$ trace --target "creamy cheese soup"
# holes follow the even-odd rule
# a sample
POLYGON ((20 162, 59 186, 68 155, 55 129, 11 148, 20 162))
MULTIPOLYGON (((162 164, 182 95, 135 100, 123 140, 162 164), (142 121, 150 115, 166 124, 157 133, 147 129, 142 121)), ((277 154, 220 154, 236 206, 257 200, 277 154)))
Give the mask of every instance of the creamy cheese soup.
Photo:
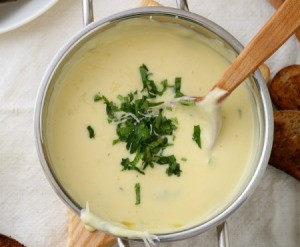
MULTIPOLYGON (((211 150, 205 148, 205 143, 209 141, 208 131, 211 127, 202 111, 199 107, 176 104, 171 111, 165 111, 165 116, 178 119, 178 128, 174 131, 175 139, 169 141, 174 144, 164 150, 165 155, 175 155, 182 171, 180 176, 167 176, 165 165, 156 165, 152 168, 148 167, 143 175, 135 171, 122 171, 121 158, 133 158, 126 149, 124 141, 113 146, 112 141, 117 139, 116 124, 108 122, 105 105, 101 102, 94 102, 95 94, 105 95, 108 99, 118 103, 117 96, 136 91, 141 95, 142 84, 139 68, 144 63, 152 74, 151 79, 157 82, 167 79, 170 84, 174 84, 175 77, 182 77, 181 92, 190 96, 198 96, 205 95, 230 64, 224 55, 227 51, 218 43, 207 39, 196 32, 171 23, 160 23, 156 21, 143 19, 124 20, 111 29, 101 32, 86 44, 81 47, 65 67, 52 94, 47 121, 47 146, 56 176, 69 195, 84 209, 88 201, 90 212, 98 218, 84 221, 93 227, 102 228, 116 234, 121 232, 106 226, 110 223, 120 229, 133 230, 133 234, 139 231, 147 231, 153 234, 172 232, 188 228, 201 223, 223 210, 235 198, 242 187, 249 171, 256 135, 256 121, 250 95, 245 85, 240 86, 222 103, 222 127, 216 142, 211 150), (195 124, 201 126, 201 150, 192 138, 195 124), (140 186, 141 203, 136 205, 136 195, 135 186, 138 182, 140 186), (90 138, 86 126, 92 126, 96 138, 90 138), (101 225, 101 220, 107 225, 101 225)), ((162 97, 154 100, 171 100, 174 96, 174 89, 170 88, 162 97)), ((131 235, 127 231, 122 235, 131 235)))

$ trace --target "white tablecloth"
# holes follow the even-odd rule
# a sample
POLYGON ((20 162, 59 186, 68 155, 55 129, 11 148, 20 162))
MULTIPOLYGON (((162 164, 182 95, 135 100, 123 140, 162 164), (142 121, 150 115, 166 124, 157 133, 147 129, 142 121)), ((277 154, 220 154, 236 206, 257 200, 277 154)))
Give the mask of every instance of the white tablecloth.
MULTIPOLYGON (((51 188, 46 179, 38 160, 34 142, 33 119, 35 100, 43 74, 54 55, 64 43, 82 28, 81 1, 67 0, 60 0, 52 9, 34 21, 16 30, 0 35, 0 232, 14 237, 29 247, 65 246, 67 234, 67 219, 66 208, 51 188)), ((291 177, 269 166, 259 187, 245 205, 229 218, 228 223, 231 242, 232 246, 279 246, 286 247, 299 246, 300 240, 300 183, 291 177)), ((210 19, 225 28, 245 45, 269 17, 273 14, 274 10, 266 0, 189 0, 190 10, 210 19)), ((272 75, 281 68, 291 64, 300 63, 300 45, 293 36, 267 63, 271 69, 272 75)), ((139 0, 130 0, 98 1, 94 0, 95 14, 95 20, 123 10, 139 6, 139 0)), ((213 229, 203 234, 186 242, 170 243, 161 246, 217 246, 215 230, 213 229)), ((160 0, 163 5, 175 7, 175 0, 160 0)))

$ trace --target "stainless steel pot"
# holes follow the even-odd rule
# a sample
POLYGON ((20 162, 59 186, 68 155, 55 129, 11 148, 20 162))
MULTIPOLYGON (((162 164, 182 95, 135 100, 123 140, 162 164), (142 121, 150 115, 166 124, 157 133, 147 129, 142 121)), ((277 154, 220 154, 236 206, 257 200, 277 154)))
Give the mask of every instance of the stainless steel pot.
MULTIPOLYGON (((211 39, 219 40, 227 48, 238 54, 242 51, 243 47, 234 37, 222 28, 214 23, 198 15, 188 12, 188 6, 186 0, 177 0, 178 9, 163 7, 150 7, 133 9, 119 13, 98 21, 93 22, 92 0, 83 0, 83 17, 85 28, 78 33, 58 52, 49 66, 45 74, 41 84, 37 100, 35 112, 35 131, 37 148, 41 164, 50 183, 58 195, 75 213, 79 215, 81 208, 66 192, 54 174, 47 150, 46 145, 45 125, 49 102, 56 80, 60 74, 63 67, 78 48, 98 33, 113 27, 122 20, 139 17, 142 18, 152 18, 162 22, 170 22, 177 23, 185 27, 193 29, 211 39)), ((174 241, 189 238, 199 234, 213 227, 217 227, 219 246, 229 246, 225 220, 235 211, 241 206, 257 186, 265 171, 270 154, 273 138, 273 115, 271 103, 267 88, 259 70, 257 70, 250 79, 250 83, 247 85, 253 99, 255 105, 258 122, 259 133, 258 140, 253 161, 253 170, 245 187, 226 209, 211 219, 192 228, 172 233, 157 235, 160 241, 174 241)), ((118 238, 119 246, 127 246, 128 243, 118 238)))

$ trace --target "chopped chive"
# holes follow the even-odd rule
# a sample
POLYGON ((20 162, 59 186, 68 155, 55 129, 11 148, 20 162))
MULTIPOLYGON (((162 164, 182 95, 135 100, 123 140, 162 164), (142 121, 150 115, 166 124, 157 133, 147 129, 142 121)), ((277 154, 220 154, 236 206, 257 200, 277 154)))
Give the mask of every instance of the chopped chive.
POLYGON ((175 98, 178 98, 184 96, 184 94, 180 91, 181 89, 181 78, 177 77, 176 79, 175 77, 175 98))
POLYGON ((158 106, 163 104, 165 102, 148 102, 149 107, 153 107, 158 106))
POLYGON ((95 136, 94 130, 90 125, 86 127, 88 128, 87 129, 89 133, 89 138, 94 138, 95 136))
POLYGON ((136 199, 135 205, 139 205, 141 202, 140 187, 140 183, 136 183, 135 185, 135 189, 136 199))
POLYGON ((190 106, 195 105, 195 101, 186 100, 182 100, 181 99, 180 104, 186 106, 190 106))
POLYGON ((200 134, 201 136, 201 130, 199 125, 195 125, 197 126, 194 126, 193 138, 192 139, 196 142, 200 149, 201 147, 202 149, 201 144, 201 139, 200 134))
POLYGON ((185 157, 181 158, 182 161, 186 162, 187 160, 187 158, 183 158, 185 157))

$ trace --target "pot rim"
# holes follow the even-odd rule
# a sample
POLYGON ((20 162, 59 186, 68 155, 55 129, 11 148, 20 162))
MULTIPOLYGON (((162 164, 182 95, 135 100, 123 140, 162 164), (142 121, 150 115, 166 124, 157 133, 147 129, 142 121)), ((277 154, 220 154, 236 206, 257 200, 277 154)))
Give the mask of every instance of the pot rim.
MULTIPOLYGON (((211 21, 199 15, 178 9, 166 7, 142 7, 123 11, 92 23, 84 28, 76 34, 60 49, 52 60, 45 73, 41 83, 36 101, 34 121, 34 127, 36 143, 39 159, 45 174, 52 187, 61 200, 78 215, 80 215, 80 208, 67 194, 63 188, 56 179, 50 167, 50 163, 47 159, 43 140, 42 125, 43 108, 44 108, 46 94, 53 76, 61 62, 69 52, 73 49, 76 44, 99 29, 113 22, 124 19, 137 17, 145 15, 153 15, 158 14, 177 17, 199 24, 223 39, 239 54, 244 48, 241 43, 223 28, 211 21)), ((242 193, 236 197, 228 207, 211 219, 193 227, 176 232, 160 234, 155 235, 162 241, 172 241, 186 239, 197 235, 225 221, 232 213, 238 209, 256 188, 266 169, 271 151, 273 136, 273 112, 270 98, 267 87, 259 70, 256 70, 253 75, 255 79, 255 83, 259 92, 261 99, 264 119, 262 120, 265 126, 262 138, 263 142, 261 155, 254 173, 242 193)))

